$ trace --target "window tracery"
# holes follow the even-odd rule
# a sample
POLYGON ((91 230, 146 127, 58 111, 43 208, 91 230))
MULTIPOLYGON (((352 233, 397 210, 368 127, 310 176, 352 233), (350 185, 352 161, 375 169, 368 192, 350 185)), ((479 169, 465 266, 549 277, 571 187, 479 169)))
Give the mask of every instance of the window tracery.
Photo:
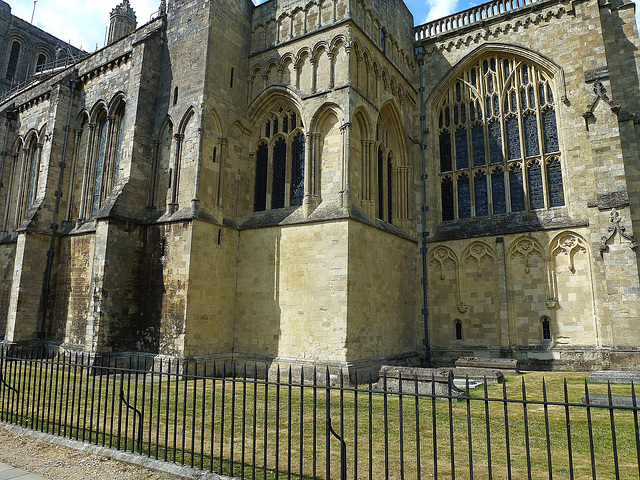
POLYGON ((255 155, 256 167, 256 174, 254 194, 254 211, 261 211, 266 210, 268 204, 270 209, 275 209, 301 205, 304 197, 305 139, 302 124, 298 114, 292 109, 283 107, 270 114, 268 118, 263 122, 255 155))
POLYGON ((443 221, 518 212, 564 206, 564 192, 555 105, 551 76, 536 66, 518 57, 501 54, 482 58, 464 72, 452 83, 437 106, 436 116, 437 122, 440 174, 440 200, 443 221))

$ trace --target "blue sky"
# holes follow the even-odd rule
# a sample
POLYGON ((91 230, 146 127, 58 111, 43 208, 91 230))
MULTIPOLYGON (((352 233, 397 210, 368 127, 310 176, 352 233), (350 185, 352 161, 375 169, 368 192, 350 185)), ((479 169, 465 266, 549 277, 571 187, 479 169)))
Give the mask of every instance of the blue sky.
MULTIPOLYGON (((31 21, 32 15, 34 24, 60 38, 88 51, 92 51, 103 46, 105 41, 105 34, 111 9, 123 1, 121 0, 6 0, 11 5, 13 14, 27 21, 31 21)), ((416 24, 421 24, 470 7, 483 2, 468 0, 404 0, 412 13, 416 24)), ((137 15, 139 25, 147 22, 158 8, 160 0, 129 0, 137 15)), ((253 0, 258 4, 265 0, 253 0)), ((640 16, 640 8, 636 14, 640 16)))

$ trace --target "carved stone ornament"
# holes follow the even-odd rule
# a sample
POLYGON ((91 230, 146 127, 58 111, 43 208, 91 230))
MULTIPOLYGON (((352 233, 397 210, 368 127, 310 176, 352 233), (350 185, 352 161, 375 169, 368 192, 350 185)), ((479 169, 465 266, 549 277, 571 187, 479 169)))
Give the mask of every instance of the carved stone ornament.
POLYGON ((625 233, 625 227, 620 225, 621 219, 619 212, 614 207, 610 214, 609 222, 613 225, 608 228, 608 235, 604 235, 602 238, 602 242, 600 246, 601 255, 609 250, 608 242, 615 237, 616 233, 617 233, 623 238, 627 240, 631 249, 634 250, 638 248, 638 243, 634 240, 633 236, 625 233))
POLYGON ((585 119, 586 125, 588 129, 588 120, 592 117, 594 117, 594 112, 597 105, 600 100, 602 100, 608 104, 614 114, 618 115, 620 111, 620 105, 615 105, 612 100, 608 96, 606 90, 602 82, 598 81, 594 84, 593 90, 595 95, 594 101, 587 105, 587 111, 582 115, 585 119))
POLYGON ((460 302, 457 306, 459 312, 462 313, 466 313, 468 310, 468 305, 464 304, 465 303, 460 302))

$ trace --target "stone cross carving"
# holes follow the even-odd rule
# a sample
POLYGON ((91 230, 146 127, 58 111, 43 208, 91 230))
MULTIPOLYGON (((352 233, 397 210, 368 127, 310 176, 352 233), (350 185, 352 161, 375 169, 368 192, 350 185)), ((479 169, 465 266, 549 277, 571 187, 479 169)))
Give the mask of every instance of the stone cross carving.
POLYGON ((638 248, 638 243, 634 239, 632 235, 625 233, 625 227, 620 225, 621 217, 618 211, 614 207, 610 214, 609 221, 612 225, 608 229, 608 235, 604 235, 602 238, 602 242, 600 246, 600 250, 601 254, 608 252, 609 248, 608 243, 615 235, 617 233, 623 238, 627 240, 631 249, 634 250, 638 248))

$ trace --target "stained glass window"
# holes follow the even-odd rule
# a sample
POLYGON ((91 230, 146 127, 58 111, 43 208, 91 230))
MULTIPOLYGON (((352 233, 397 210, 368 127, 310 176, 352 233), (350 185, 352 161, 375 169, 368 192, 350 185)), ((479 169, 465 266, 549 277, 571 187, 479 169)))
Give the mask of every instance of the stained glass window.
POLYGON ((305 193, 304 189, 305 163, 305 134, 299 130, 297 113, 288 108, 283 107, 270 113, 265 125, 265 135, 268 139, 272 135, 277 138, 270 144, 263 141, 258 146, 256 152, 256 174, 254 196, 254 211, 263 211, 268 208, 277 209, 292 206, 296 207, 302 205, 305 193), (267 201, 267 178, 271 178, 271 198, 269 205, 267 201), (287 195, 287 185, 290 189, 287 195))
POLYGON ((558 134, 555 113, 554 109, 550 108, 542 112, 542 118, 544 137, 544 145, 545 153, 554 153, 559 151, 558 134))
POLYGON ((486 175, 484 171, 477 171, 474 176, 474 187, 475 205, 475 209, 476 217, 483 217, 489 214, 488 206, 487 191, 487 180, 486 175))
POLYGON ((538 156, 540 154, 540 150, 538 136, 538 126, 535 112, 528 112, 523 115, 523 124, 525 145, 526 157, 538 156))
POLYGON ((92 217, 96 215, 100 204, 100 195, 103 179, 103 173, 105 160, 108 124, 105 116, 99 124, 99 141, 98 146, 96 168, 92 208, 92 217))
POLYGON ((258 147, 256 154, 256 176, 254 200, 254 211, 262 211, 266 210, 267 177, 268 167, 268 145, 263 141, 258 147))
POLYGON ((504 159, 503 158, 502 146, 501 131, 500 123, 497 121, 489 122, 488 128, 489 134, 489 148, 490 160, 491 164, 502 163, 504 159))
POLYGON ((472 140, 473 162, 473 166, 481 166, 485 164, 485 153, 484 134, 484 130, 482 125, 474 125, 472 128, 472 140))
POLYGON ((516 212, 525 211, 525 200, 523 182, 523 177, 522 168, 520 164, 512 166, 509 172, 509 181, 511 197, 511 208, 512 212, 516 212))
POLYGON ((555 158, 559 151, 559 141, 552 86, 553 78, 541 68, 515 55, 498 53, 482 58, 456 78, 440 99, 435 113, 439 121, 437 130, 439 153, 443 219, 478 217, 564 205, 562 174, 559 162, 549 158, 552 153, 555 158), (526 172, 524 163, 525 158, 527 162, 526 172))
POLYGON ((470 184, 469 177, 467 174, 462 174, 458 179, 458 217, 462 219, 471 218, 470 188, 470 184))
POLYGON ((547 179, 549 186, 549 206, 554 207, 565 206, 563 187, 562 173, 561 168, 560 159, 556 157, 549 160, 546 167, 547 171, 547 179))
POLYGON ((513 116, 505 120, 506 135, 507 139, 508 155, 509 160, 517 159, 521 158, 520 141, 520 136, 517 117, 513 116))
POLYGON ((528 166, 528 178, 529 200, 531 210, 540 209, 544 208, 544 196, 542 172, 539 162, 535 161, 528 166))
POLYGON ((453 184, 453 180, 449 177, 445 177, 441 182, 441 191, 442 213, 442 217, 443 221, 454 220, 454 207, 453 184))
POLYGON ((283 208, 285 205, 285 188, 287 147, 286 142, 282 137, 275 142, 273 150, 273 177, 271 203, 271 209, 283 208))
POLYGON ((439 144, 440 150, 440 172, 447 172, 452 170, 451 145, 451 141, 450 134, 448 130, 444 130, 440 135, 440 140, 439 144))
POLYGON ((467 146, 467 129, 461 128, 455 131, 456 158, 456 168, 459 170, 464 169, 469 167, 468 151, 467 146))
POLYGON ((501 168, 497 168, 492 172, 491 177, 492 194, 493 210, 493 214, 503 214, 507 212, 506 203, 506 196, 504 174, 503 170, 501 168))
POLYGON ((297 206, 301 205, 304 197, 304 182, 305 152, 305 142, 303 134, 299 133, 293 139, 292 149, 291 192, 290 206, 297 206))

